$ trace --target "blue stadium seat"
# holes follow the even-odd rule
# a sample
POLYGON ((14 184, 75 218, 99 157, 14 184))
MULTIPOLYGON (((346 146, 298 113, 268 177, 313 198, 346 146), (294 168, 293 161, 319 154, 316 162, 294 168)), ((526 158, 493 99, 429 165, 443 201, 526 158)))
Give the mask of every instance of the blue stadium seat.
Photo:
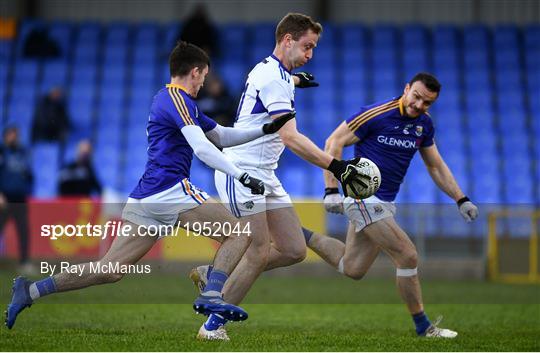
POLYGON ((489 68, 488 52, 486 49, 472 48, 464 52, 464 67, 466 71, 469 71, 481 69, 485 69, 489 68))
POLYGON ((106 46, 126 45, 128 41, 130 32, 130 26, 126 23, 116 22, 112 22, 108 27, 105 32, 105 42, 106 46))
POLYGON ((49 61, 44 63, 42 70, 42 80, 40 86, 40 92, 47 91, 54 87, 60 87, 64 88, 66 86, 68 71, 68 62, 61 60, 56 60, 54 61, 49 61))
POLYGON ((500 25, 495 28, 493 36, 493 43, 497 50, 496 52, 503 52, 507 50, 516 50, 518 45, 518 30, 516 26, 512 25, 500 25))
MULTIPOLYGON (((271 51, 275 44, 275 24, 265 23, 260 23, 249 26, 252 28, 247 28, 251 36, 249 40, 250 45, 248 47, 252 48, 255 44, 256 46, 266 48, 268 53, 266 56, 270 55, 271 51)), ((264 56, 260 58, 261 60, 264 56)))
POLYGON ((432 39, 433 45, 435 49, 439 48, 444 49, 444 48, 449 49, 453 49, 457 47, 458 39, 458 35, 456 27, 452 25, 436 25, 432 31, 432 39))
POLYGON ((139 44, 134 47, 133 52, 134 50, 133 57, 133 68, 139 68, 153 69, 157 61, 157 50, 155 44, 139 44))
POLYGON ((490 42, 490 38, 486 26, 482 25, 478 25, 468 25, 463 28, 463 37, 464 45, 466 49, 475 48, 479 48, 486 49, 490 42))
MULTIPOLYGON (((142 89, 146 92, 145 87, 149 90, 151 95, 155 94, 156 88, 157 88, 156 83, 157 82, 156 77, 156 72, 153 67, 146 68, 146 69, 135 67, 131 74, 131 85, 137 90, 142 89)), ((162 86, 162 83, 160 81, 159 86, 162 86)), ((128 72, 128 77, 130 76, 128 72)))
POLYGON ((355 113, 359 111, 361 107, 367 104, 367 93, 365 88, 357 88, 355 89, 345 90, 342 94, 342 110, 344 119, 355 113))
POLYGON ((233 96, 238 96, 243 89, 248 72, 247 73, 248 68, 241 64, 229 63, 221 66, 219 71, 223 80, 233 96))
POLYGON ((283 186, 292 197, 301 197, 306 195, 309 191, 309 180, 312 176, 308 176, 306 168, 290 166, 277 171, 278 176, 283 186))
POLYGON ((116 66, 117 67, 124 66, 127 62, 127 47, 120 45, 116 45, 111 47, 106 48, 104 54, 103 63, 104 67, 116 66))
POLYGON ((14 40, 0 39, 0 60, 6 60, 10 58, 11 58, 14 46, 14 40))
POLYGON ((120 185, 120 164, 121 160, 120 149, 118 145, 113 142, 118 140, 114 139, 107 144, 96 144, 94 154, 94 162, 96 166, 96 175, 104 187, 112 188, 114 190, 118 190, 120 185))
POLYGON ((421 72, 431 72, 430 67, 428 63, 427 56, 427 49, 423 47, 413 50, 408 50, 404 53, 403 60, 404 81, 406 82, 412 78, 416 73, 421 72))
POLYGON ((86 63, 88 64, 75 65, 76 69, 72 70, 71 75, 71 82, 73 87, 79 87, 83 85, 89 87, 95 85, 97 77, 97 68, 95 65, 86 63))
POLYGON ((409 167, 407 175, 405 177, 404 184, 406 184, 409 191, 409 201, 413 204, 432 204, 436 202, 435 185, 427 171, 420 156, 417 154, 413 159, 409 167))
POLYGON ((397 60, 396 52, 395 48, 390 48, 378 47, 380 48, 375 47, 372 52, 372 64, 374 68, 383 71, 387 69, 396 70, 397 60))
POLYGON ((525 130, 527 123, 525 108, 522 106, 514 105, 516 106, 509 105, 506 109, 503 102, 499 104, 501 105, 497 111, 499 119, 499 125, 502 131, 508 130, 511 132, 516 131, 520 132, 525 130))
POLYGON ((32 151, 32 166, 34 177, 34 191, 33 195, 38 198, 51 198, 55 196, 57 192, 58 174, 60 166, 59 158, 60 151, 58 143, 38 143, 33 146, 32 151))
POLYGON ((14 73, 13 82, 19 82, 23 81, 29 84, 35 84, 37 79, 39 69, 37 61, 33 60, 20 59, 15 62, 15 69, 14 73))
POLYGON ((424 26, 413 24, 415 25, 406 25, 402 30, 402 47, 410 49, 418 49, 427 50, 428 39, 426 30, 424 26))
POLYGON ((227 61, 235 60, 239 57, 244 57, 246 53, 247 47, 248 35, 246 26, 243 24, 229 24, 220 26, 219 33, 220 37, 218 42, 220 46, 219 53, 221 58, 227 61))
POLYGON ((439 80, 443 84, 444 90, 443 95, 445 91, 449 90, 453 91, 457 91, 461 89, 461 76, 458 70, 453 68, 449 68, 434 68, 433 73, 439 80))
POLYGON ((484 174, 477 176, 472 176, 472 190, 471 197, 476 203, 481 204, 500 204, 503 200, 501 196, 501 179, 499 175, 485 172, 484 174))
POLYGON ((103 67, 102 78, 102 85, 107 86, 113 85, 117 84, 122 85, 125 83, 127 74, 126 71, 127 71, 124 65, 120 65, 106 65, 103 67))
POLYGON ((374 48, 395 48, 397 44, 397 38, 396 27, 389 25, 382 24, 380 25, 376 25, 372 27, 372 42, 374 48))
POLYGON ((499 70, 496 81, 497 88, 500 90, 502 89, 511 90, 519 90, 521 91, 523 87, 523 83, 521 77, 521 72, 518 70, 513 68, 508 70, 499 70))
POLYGON ((464 77, 465 81, 465 88, 467 92, 484 91, 487 93, 490 93, 492 89, 492 85, 490 76, 489 72, 486 67, 480 67, 475 69, 466 69, 467 73, 464 77))
POLYGON ((498 71, 515 69, 519 70, 520 64, 519 53, 519 49, 516 47, 509 51, 502 51, 502 49, 498 49, 495 53, 495 69, 498 71))
POLYGON ((530 161, 526 158, 515 159, 507 159, 504 164, 503 170, 504 178, 503 180, 512 181, 504 183, 505 198, 505 202, 510 204, 519 203, 531 204, 534 203, 534 186, 532 180, 530 161))
POLYGON ((140 23, 134 30, 134 41, 135 47, 142 46, 154 46, 158 42, 159 30, 159 25, 155 23, 148 22, 146 23, 140 23))
POLYGON ((365 28, 361 24, 357 23, 350 23, 341 25, 341 32, 338 38, 341 38, 341 47, 344 51, 348 48, 357 49, 364 49, 367 45, 367 32, 365 28))
POLYGON ((455 50, 445 50, 443 51, 437 51, 432 53, 433 59, 433 71, 435 72, 450 71, 457 74, 459 66, 458 52, 455 50))
POLYGON ((180 31, 181 25, 179 22, 173 22, 165 25, 163 37, 165 39, 161 42, 162 46, 160 49, 163 54, 168 56, 175 44, 178 39, 180 31))
POLYGON ((525 130, 521 131, 512 131, 512 135, 505 134, 504 136, 501 136, 502 154, 504 158, 511 159, 516 158, 517 155, 528 155, 530 148, 529 143, 528 136, 525 130))
POLYGON ((61 55, 65 58, 69 56, 71 52, 72 44, 72 26, 70 23, 60 22, 56 22, 51 24, 48 30, 49 36, 58 44, 61 51, 61 55))
POLYGON ((190 180, 192 184, 208 193, 210 195, 217 195, 217 192, 215 188, 214 177, 214 170, 206 165, 196 158, 194 158, 192 162, 190 177, 190 180))
POLYGON ((84 22, 79 24, 78 28, 78 32, 76 36, 78 43, 97 43, 100 41, 100 37, 102 32, 101 25, 96 22, 84 22))

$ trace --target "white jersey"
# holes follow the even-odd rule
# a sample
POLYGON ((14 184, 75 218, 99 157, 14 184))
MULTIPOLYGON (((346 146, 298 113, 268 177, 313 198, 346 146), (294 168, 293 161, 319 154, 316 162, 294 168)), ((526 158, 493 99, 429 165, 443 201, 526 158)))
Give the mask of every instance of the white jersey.
MULTIPOLYGON (((270 116, 292 111, 294 106, 294 83, 290 73, 275 56, 271 55, 255 66, 249 74, 246 83, 245 88, 240 100, 235 127, 246 128, 261 126, 266 123, 271 122, 270 116)), ((279 135, 275 134, 266 135, 244 144, 224 149, 224 153, 239 167, 246 167, 266 169, 276 169, 279 158, 285 147, 279 135)))

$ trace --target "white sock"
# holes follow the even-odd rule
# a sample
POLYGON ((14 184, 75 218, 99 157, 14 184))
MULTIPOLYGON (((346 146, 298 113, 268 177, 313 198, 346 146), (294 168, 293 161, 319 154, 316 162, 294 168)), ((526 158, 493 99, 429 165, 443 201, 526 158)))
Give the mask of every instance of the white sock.
POLYGON ((40 296, 39 292, 35 283, 32 283, 29 287, 29 293, 32 300, 34 300, 40 297, 40 296))
POLYGON ((214 297, 217 296, 221 296, 221 293, 217 291, 212 291, 213 290, 209 291, 206 291, 202 293, 202 294, 206 296, 210 296, 214 297))

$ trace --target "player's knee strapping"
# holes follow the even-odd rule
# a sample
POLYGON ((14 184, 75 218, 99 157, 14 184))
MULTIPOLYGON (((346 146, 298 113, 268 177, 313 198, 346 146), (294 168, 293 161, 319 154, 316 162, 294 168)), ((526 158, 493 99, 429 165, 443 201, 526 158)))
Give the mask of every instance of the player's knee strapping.
POLYGON ((409 277, 416 276, 417 274, 417 268, 409 269, 405 269, 397 268, 396 271, 396 276, 399 277, 409 277))

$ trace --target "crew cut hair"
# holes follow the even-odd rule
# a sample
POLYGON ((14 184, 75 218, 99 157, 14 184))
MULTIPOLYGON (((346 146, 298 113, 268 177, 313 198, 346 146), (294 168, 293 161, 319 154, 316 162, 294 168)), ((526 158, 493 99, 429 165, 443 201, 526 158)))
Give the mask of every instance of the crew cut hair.
POLYGON ((322 24, 314 21, 310 16, 298 13, 288 13, 278 24, 276 28, 275 37, 277 43, 281 42, 283 38, 286 34, 291 34, 293 40, 297 40, 305 34, 310 30, 316 34, 320 36, 323 30, 322 24))

